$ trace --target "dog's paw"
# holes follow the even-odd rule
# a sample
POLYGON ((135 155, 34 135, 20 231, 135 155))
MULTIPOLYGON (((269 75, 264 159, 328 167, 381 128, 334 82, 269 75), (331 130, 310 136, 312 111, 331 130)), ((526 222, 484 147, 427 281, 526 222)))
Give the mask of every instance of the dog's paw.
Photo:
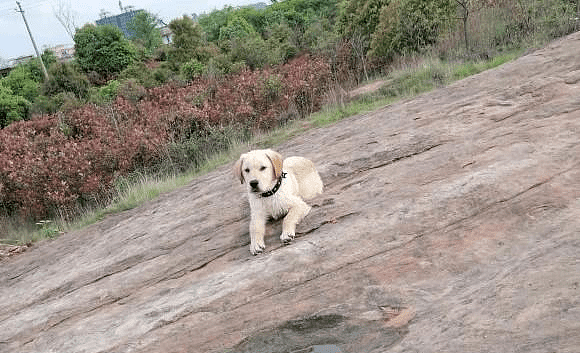
POLYGON ((280 237, 281 240, 284 245, 289 244, 295 238, 295 234, 293 233, 282 233, 280 237))
POLYGON ((263 252, 265 249, 265 244, 263 243, 259 244, 251 244, 250 247, 250 251, 252 255, 256 255, 263 252))

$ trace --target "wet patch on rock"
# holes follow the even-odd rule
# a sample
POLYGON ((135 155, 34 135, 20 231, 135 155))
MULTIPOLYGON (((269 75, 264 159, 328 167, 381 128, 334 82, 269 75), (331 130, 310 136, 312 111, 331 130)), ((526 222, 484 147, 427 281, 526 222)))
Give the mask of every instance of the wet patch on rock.
POLYGON ((259 352, 280 353, 314 352, 325 353, 344 353, 357 351, 357 347, 365 347, 365 349, 387 349, 402 339, 406 333, 404 329, 388 327, 382 320, 360 320, 337 314, 325 314, 323 315, 315 315, 302 319, 290 320, 275 328, 261 332, 247 338, 229 352, 234 353, 255 353, 259 352))

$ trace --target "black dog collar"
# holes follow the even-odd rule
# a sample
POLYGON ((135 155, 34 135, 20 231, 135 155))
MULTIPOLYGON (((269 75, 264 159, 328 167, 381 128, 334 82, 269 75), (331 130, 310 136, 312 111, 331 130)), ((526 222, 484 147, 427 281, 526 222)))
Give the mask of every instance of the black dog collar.
POLYGON ((282 183, 282 179, 286 177, 286 173, 283 172, 281 176, 279 177, 277 182, 273 188, 269 191, 265 192, 260 195, 263 197, 268 197, 274 195, 279 189, 282 183))

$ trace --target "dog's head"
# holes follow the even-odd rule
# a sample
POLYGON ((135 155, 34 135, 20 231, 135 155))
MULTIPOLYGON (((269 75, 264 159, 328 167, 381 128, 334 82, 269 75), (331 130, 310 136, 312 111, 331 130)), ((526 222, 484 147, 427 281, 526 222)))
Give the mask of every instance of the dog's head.
POLYGON ((250 192, 261 193, 272 189, 282 173, 282 156, 278 153, 269 149, 264 150, 255 150, 241 155, 239 159, 234 166, 234 173, 240 180, 242 184, 247 182, 247 187, 250 192))

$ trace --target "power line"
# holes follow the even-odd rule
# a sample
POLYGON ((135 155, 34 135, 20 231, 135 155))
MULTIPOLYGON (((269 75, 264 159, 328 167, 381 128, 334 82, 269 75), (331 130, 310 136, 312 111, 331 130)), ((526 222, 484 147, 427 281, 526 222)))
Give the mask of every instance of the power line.
MULTIPOLYGON (((16 12, 20 11, 12 5, 10 5, 6 2, 7 3, 0 3, 0 17, 5 17, 16 16, 16 12)), ((42 0, 31 3, 28 3, 24 5, 21 4, 23 10, 32 10, 40 7, 48 3, 49 4, 50 3, 46 0, 42 0)))
POLYGON ((38 49, 31 32, 23 10, 22 11, 21 5, 17 0, 16 3, 18 6, 19 10, 18 10, 22 15, 25 24, 28 32, 30 36, 33 46, 37 55, 39 61, 46 81, 48 81, 48 74, 45 66, 44 65, 42 58, 39 53, 38 49))

